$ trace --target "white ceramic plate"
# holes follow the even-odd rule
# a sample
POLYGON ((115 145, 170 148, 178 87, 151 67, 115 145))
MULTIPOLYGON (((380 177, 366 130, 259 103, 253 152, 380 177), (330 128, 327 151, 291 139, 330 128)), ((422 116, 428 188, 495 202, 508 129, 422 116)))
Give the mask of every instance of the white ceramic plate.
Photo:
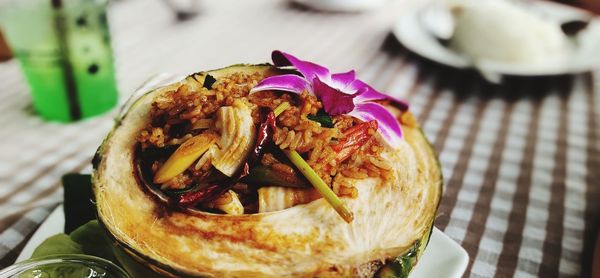
MULTIPOLYGON (((461 277, 468 263, 468 254, 462 247, 436 228, 434 227, 429 244, 424 253, 421 259, 415 268, 411 273, 410 278, 447 277, 461 277)), ((64 216, 63 205, 59 205, 42 224, 32 237, 28 242, 18 257, 17 262, 24 260, 30 257, 36 247, 49 237, 59 233, 63 233, 65 220, 64 216)))
POLYGON ((435 8, 431 5, 442 5, 440 1, 433 2, 425 1, 417 4, 407 5, 392 30, 395 37, 409 50, 428 59, 456 68, 473 68, 479 71, 487 80, 498 83, 503 75, 524 76, 541 76, 580 73, 591 70, 600 66, 600 56, 597 52, 600 47, 600 19, 594 18, 584 11, 564 5, 543 1, 532 1, 520 4, 535 13, 539 14, 554 22, 565 22, 575 20, 589 20, 588 27, 576 35, 575 39, 577 43, 566 62, 553 64, 531 65, 509 63, 487 60, 482 60, 475 62, 467 56, 453 51, 445 47, 432 35, 431 31, 426 28, 422 17, 426 9, 435 8))

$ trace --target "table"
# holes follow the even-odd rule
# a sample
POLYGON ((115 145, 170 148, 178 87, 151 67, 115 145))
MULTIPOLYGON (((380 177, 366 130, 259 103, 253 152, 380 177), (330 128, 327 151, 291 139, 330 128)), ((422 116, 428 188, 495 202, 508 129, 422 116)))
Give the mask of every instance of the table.
MULTIPOLYGON (((178 22, 160 1, 127 0, 112 3, 109 13, 120 92, 123 99, 147 78, 161 72, 186 73, 243 62, 258 63, 269 61, 271 49, 280 49, 331 67, 336 71, 357 69, 359 77, 380 90, 407 99, 439 155, 444 174, 445 188, 435 225, 467 249, 471 259, 466 276, 483 277, 581 276, 589 273, 600 208, 600 80, 591 73, 574 76, 526 79, 510 78, 502 87, 487 84, 473 72, 453 70, 419 58, 407 52, 389 35, 389 28, 406 3, 395 1, 376 11, 359 14, 331 14, 316 12, 283 1, 269 0, 243 1, 202 1, 200 13, 190 20, 178 22)), ((73 124, 47 123, 32 115, 28 91, 16 61, 0 63, 0 190, 0 268, 11 264, 26 241, 62 197, 60 177, 67 172, 89 171, 92 154, 112 125, 116 110, 103 116, 73 124)))

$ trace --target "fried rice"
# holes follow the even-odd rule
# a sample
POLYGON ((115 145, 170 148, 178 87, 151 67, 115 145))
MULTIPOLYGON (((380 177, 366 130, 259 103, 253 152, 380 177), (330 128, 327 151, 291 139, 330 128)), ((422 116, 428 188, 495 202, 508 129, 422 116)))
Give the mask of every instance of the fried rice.
MULTIPOLYGON (((373 136, 347 159, 340 163, 336 162, 337 153, 333 148, 346 130, 362 122, 348 115, 332 116, 333 126, 328 128, 308 117, 315 116, 324 107, 317 97, 306 92, 299 95, 278 91, 264 91, 250 94, 250 90, 265 77, 259 73, 249 74, 238 72, 217 80, 210 88, 203 87, 194 90, 186 85, 182 85, 175 90, 170 91, 155 98, 152 104, 150 123, 138 134, 137 140, 141 149, 158 148, 180 145, 200 132, 194 125, 203 124, 214 118, 217 110, 224 106, 231 106, 237 99, 251 109, 253 122, 257 127, 260 123, 260 111, 265 108, 272 110, 287 101, 291 106, 277 117, 272 141, 282 150, 296 150, 324 181, 329 185, 338 196, 357 198, 358 191, 344 180, 351 179, 378 178, 385 180, 390 178, 392 166, 379 156, 385 148, 377 136, 373 136)), ((197 162, 180 174, 159 186, 162 190, 183 189, 190 187, 211 173, 210 164, 197 162)), ((282 173, 293 174, 295 170, 291 164, 268 153, 260 160, 261 165, 282 173)), ((242 183, 232 189, 242 196, 248 194, 248 187, 242 183), (238 188, 245 188, 244 193, 238 188)), ((153 162, 151 169, 155 175, 167 157, 153 162)), ((247 207, 255 207, 256 198, 245 198, 247 207)), ((377 130, 369 129, 369 134, 374 135, 377 130)), ((209 131, 215 129, 214 124, 208 127, 209 131)), ((222 198, 230 198, 227 191, 222 198)), ((214 202, 203 206, 214 207, 214 202)), ((256 194, 256 190, 251 190, 250 194, 256 194)), ((246 212, 257 212, 248 208, 246 212)))

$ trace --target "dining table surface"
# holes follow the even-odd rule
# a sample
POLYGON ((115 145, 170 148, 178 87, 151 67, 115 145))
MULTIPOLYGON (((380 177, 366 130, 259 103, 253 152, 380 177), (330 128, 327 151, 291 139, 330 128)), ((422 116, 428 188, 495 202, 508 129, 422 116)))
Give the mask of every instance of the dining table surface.
MULTIPOLYGON (((412 54, 398 42, 390 31, 400 17, 407 1, 387 1, 383 6, 370 11, 351 13, 326 13, 282 0, 235 1, 231 0, 196 1, 195 9, 185 9, 188 17, 179 17, 164 1, 122 0, 110 2, 108 12, 121 104, 145 81, 162 73, 180 75, 242 63, 269 63, 271 50, 282 50, 326 66, 337 72, 355 69, 359 77, 380 91, 407 100, 439 157, 444 177, 443 195, 434 225, 463 247, 470 257, 465 277, 585 277, 591 273, 593 249, 600 221, 600 82, 598 72, 546 77, 506 77, 500 85, 489 84, 475 71, 450 68, 412 54)), ((91 172, 91 159, 96 149, 114 124, 119 108, 100 116, 68 124, 47 122, 35 115, 27 83, 16 60, 0 62, 0 269, 12 264, 28 240, 48 215, 64 199, 61 178, 66 173, 91 172)))

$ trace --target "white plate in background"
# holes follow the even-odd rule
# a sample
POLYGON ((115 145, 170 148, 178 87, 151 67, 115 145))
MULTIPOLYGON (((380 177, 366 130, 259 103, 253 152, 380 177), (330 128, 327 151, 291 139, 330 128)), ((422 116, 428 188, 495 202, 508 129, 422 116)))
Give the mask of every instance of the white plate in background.
POLYGON ((474 61, 464 54, 456 52, 442 45, 425 26, 422 21, 423 10, 434 7, 439 9, 440 1, 425 1, 418 4, 407 5, 394 26, 392 32, 399 42, 411 51, 423 57, 442 64, 460 69, 471 68, 478 70, 485 78, 494 83, 498 83, 503 75, 522 76, 543 76, 582 73, 600 67, 600 56, 597 51, 600 47, 600 19, 582 10, 565 5, 543 1, 530 1, 526 3, 520 3, 524 7, 555 22, 565 22, 578 19, 590 22, 587 28, 578 33, 573 39, 577 41, 568 59, 569 63, 534 65, 518 64, 487 60, 474 61))

